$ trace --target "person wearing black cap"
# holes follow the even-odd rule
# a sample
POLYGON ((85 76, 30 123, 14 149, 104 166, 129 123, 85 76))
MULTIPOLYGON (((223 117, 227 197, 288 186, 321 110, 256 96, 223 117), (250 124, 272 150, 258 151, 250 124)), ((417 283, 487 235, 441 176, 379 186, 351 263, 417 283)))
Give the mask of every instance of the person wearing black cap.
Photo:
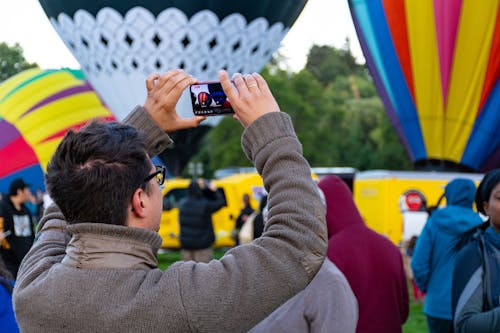
POLYGON ((488 217, 488 221, 476 230, 470 241, 461 249, 457 257, 453 277, 452 298, 454 313, 454 327, 456 333, 475 332, 500 332, 500 169, 494 169, 485 175, 476 192, 476 205, 479 212, 488 217))
POLYGON ((32 195, 28 185, 20 178, 16 178, 11 183, 9 189, 9 195, 3 199, 0 205, 0 235, 1 243, 0 252, 7 268, 15 278, 22 260, 32 246, 34 239, 34 221, 28 208, 24 203, 30 200, 32 195))

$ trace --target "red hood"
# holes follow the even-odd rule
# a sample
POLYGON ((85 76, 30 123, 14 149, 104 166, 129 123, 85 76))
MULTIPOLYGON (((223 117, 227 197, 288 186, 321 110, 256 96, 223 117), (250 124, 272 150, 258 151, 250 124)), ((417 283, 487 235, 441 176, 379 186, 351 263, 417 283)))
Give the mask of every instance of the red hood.
POLYGON ((355 225, 363 225, 364 223, 360 214, 353 200, 352 193, 345 183, 338 176, 326 176, 318 183, 325 196, 326 206, 326 217, 328 232, 328 238, 330 238, 347 227, 355 225))

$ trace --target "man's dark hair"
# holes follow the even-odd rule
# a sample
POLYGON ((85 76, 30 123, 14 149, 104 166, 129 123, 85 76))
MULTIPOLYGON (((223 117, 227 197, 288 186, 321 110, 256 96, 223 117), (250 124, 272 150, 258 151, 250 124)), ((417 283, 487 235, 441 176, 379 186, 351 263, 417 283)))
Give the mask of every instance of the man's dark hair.
POLYGON ((59 207, 69 223, 86 222, 125 225, 127 209, 134 192, 139 187, 149 191, 145 179, 150 172, 152 167, 146 151, 146 145, 142 134, 132 127, 113 122, 109 123, 102 123, 93 121, 77 132, 69 131, 58 146, 47 167, 46 184, 48 192, 54 201, 59 207))
POLYGON ((9 196, 16 196, 18 191, 19 190, 23 190, 28 187, 28 183, 27 185, 22 178, 16 178, 10 183, 9 190, 9 196))

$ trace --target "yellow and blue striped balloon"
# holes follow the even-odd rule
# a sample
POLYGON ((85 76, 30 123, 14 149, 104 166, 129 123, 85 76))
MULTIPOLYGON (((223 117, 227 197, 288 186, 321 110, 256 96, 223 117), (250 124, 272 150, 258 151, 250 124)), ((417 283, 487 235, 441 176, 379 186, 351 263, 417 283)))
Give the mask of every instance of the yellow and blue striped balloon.
POLYGON ((349 0, 350 10, 367 63, 390 118, 417 166, 444 164, 472 171, 483 171, 500 166, 500 13, 499 0, 349 0))
POLYGON ((115 120, 115 118, 86 80, 81 71, 68 69, 50 70, 30 69, 16 75, 0 84, 0 192, 6 192, 12 179, 20 177, 30 184, 31 190, 44 189, 44 182, 43 175, 49 160, 63 136, 70 129, 76 129, 82 126, 90 120, 95 118, 107 121, 115 120))

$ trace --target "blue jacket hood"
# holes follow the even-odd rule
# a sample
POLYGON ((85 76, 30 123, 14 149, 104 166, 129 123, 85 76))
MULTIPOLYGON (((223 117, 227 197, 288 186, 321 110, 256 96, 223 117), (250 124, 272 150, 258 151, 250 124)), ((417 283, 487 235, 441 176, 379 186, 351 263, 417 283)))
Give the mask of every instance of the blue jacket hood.
POLYGON ((432 219, 432 223, 443 231, 452 235, 459 235, 476 227, 482 223, 481 217, 471 208, 456 206, 448 206, 434 212, 430 218, 428 224, 432 219))
POLYGON ((444 191, 444 195, 446 198, 446 207, 436 210, 431 216, 432 223, 439 227, 443 231, 449 234, 455 235, 460 234, 473 228, 482 223, 481 217, 472 208, 476 192, 476 186, 471 179, 457 178, 447 184, 444 191))
POLYGON ((443 231, 449 234, 460 234, 473 228, 482 223, 480 216, 471 208, 474 201, 476 188, 474 182, 468 179, 457 178, 448 183, 445 189, 445 195, 447 202, 446 207, 435 211, 430 218, 433 224, 437 225, 443 231))
POLYGON ((476 188, 474 183, 472 180, 460 178, 457 178, 448 183, 445 188, 445 193, 446 201, 448 206, 459 206, 469 208, 471 208, 475 198, 475 194, 476 188))

